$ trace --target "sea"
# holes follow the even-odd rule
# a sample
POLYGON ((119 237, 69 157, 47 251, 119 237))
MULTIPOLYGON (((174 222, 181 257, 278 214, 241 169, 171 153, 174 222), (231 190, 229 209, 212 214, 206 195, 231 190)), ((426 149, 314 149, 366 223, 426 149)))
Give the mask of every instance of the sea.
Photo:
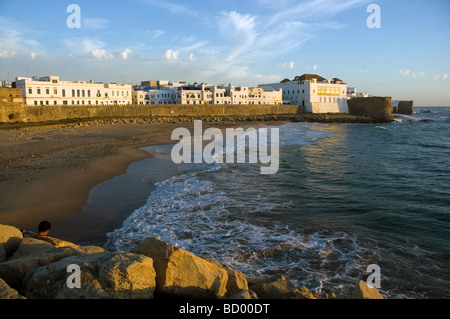
MULTIPOLYGON (((145 187, 132 188, 131 193, 146 197, 139 207, 131 208, 115 230, 108 232, 104 247, 112 250, 129 251, 148 237, 156 237, 202 257, 211 257, 250 276, 263 277, 281 274, 298 286, 302 286, 321 294, 334 292, 340 295, 350 294, 359 280, 367 280, 372 273, 368 268, 371 264, 379 266, 380 292, 388 299, 450 299, 450 108, 416 107, 413 116, 399 115, 394 122, 379 124, 350 124, 288 123, 275 126, 279 129, 279 171, 272 175, 261 175, 260 164, 213 163, 209 164, 174 164, 171 159, 171 144, 143 148, 153 156, 129 168, 129 173, 145 187)), ((111 189, 120 184, 123 192, 128 191, 122 176, 111 189)))

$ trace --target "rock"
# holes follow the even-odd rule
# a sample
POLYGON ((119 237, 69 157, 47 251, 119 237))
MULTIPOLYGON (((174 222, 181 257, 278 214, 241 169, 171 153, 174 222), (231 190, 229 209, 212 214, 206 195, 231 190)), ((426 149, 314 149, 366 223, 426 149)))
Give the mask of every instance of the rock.
POLYGON ((156 276, 152 259, 145 256, 128 253, 115 253, 106 252, 96 254, 67 257, 49 265, 41 267, 35 271, 33 275, 27 284, 25 294, 29 298, 44 299, 152 299, 156 284, 155 279, 156 276), (80 268, 80 288, 69 288, 67 283, 71 274, 67 272, 69 265, 78 265, 80 268))
POLYGON ((245 290, 243 289, 238 291, 232 295, 228 297, 228 299, 232 299, 239 300, 246 299, 250 300, 254 299, 258 299, 258 297, 255 292, 254 292, 250 290, 245 290))
POLYGON ((228 278, 226 286, 227 294, 227 296, 230 296, 236 293, 241 290, 248 290, 248 285, 246 276, 242 273, 233 269, 227 265, 221 263, 211 258, 209 258, 205 259, 218 267, 223 269, 227 272, 228 278))
POLYGON ((18 292, 10 287, 9 286, 4 280, 0 278, 0 299, 25 299, 24 297, 19 295, 18 292))
POLYGON ((18 247, 23 239, 23 235, 21 231, 17 228, 12 226, 6 225, 0 225, 0 262, 4 262, 8 256, 12 255, 18 247))
POLYGON ((349 298, 354 299, 385 299, 375 287, 369 287, 366 282, 365 282, 361 280, 357 286, 356 286, 354 291, 351 297, 349 298))
MULTIPOLYGON (((73 243, 62 240, 61 239, 49 236, 45 236, 50 239, 54 242, 56 248, 57 247, 78 247, 80 246, 73 243)), ((37 233, 28 230, 24 230, 23 233, 24 237, 31 238, 35 238, 36 235, 37 237, 37 233)))
POLYGON ((249 285, 249 289, 255 292, 257 296, 261 299, 317 299, 315 295, 308 290, 308 289, 304 287, 300 288, 295 287, 292 283, 283 276, 279 275, 265 279, 247 278, 249 285))
POLYGON ((226 293, 226 287, 228 276, 226 271, 206 260, 196 256, 190 252, 166 243, 156 238, 148 238, 132 250, 133 253, 142 254, 153 259, 156 272, 156 293, 166 296, 176 298, 208 299, 217 298, 223 298, 226 293))
POLYGON ((8 285, 20 292, 22 291, 25 283, 37 268, 60 260, 69 256, 89 254, 104 252, 102 248, 93 246, 83 247, 62 247, 58 248, 44 241, 32 238, 24 238, 19 247, 11 257, 6 262, 0 263, 0 278, 2 278, 6 281, 8 285))

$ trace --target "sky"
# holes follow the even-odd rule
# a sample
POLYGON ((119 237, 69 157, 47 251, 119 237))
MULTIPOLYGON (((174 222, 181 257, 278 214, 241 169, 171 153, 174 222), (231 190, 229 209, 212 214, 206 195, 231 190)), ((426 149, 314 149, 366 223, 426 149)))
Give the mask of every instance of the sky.
POLYGON ((19 76, 34 76, 59 75, 61 80, 127 83, 135 84, 150 80, 184 81, 189 83, 230 84, 237 86, 256 86, 260 84, 277 82, 307 73, 317 74, 327 78, 340 78, 351 87, 375 96, 390 96, 395 100, 414 100, 415 106, 450 106, 450 0, 227 0, 164 1, 158 0, 102 1, 69 0, 11 1, 0 0, 0 80, 12 81, 19 76))

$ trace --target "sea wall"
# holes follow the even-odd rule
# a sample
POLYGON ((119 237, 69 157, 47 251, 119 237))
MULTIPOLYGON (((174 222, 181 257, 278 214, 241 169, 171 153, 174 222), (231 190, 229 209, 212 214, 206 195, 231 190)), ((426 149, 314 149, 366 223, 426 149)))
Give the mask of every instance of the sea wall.
POLYGON ((382 122, 391 121, 393 120, 391 101, 392 101, 391 97, 368 97, 366 98, 353 98, 348 101, 349 112, 351 115, 364 116, 368 116, 373 118, 374 120, 382 122))
POLYGON ((276 115, 287 114, 294 115, 299 112, 299 106, 291 105, 116 105, 106 105, 94 106, 90 105, 26 106, 22 105, 19 112, 17 106, 5 101, 0 104, 0 122, 38 122, 53 121, 69 119, 94 118, 119 117, 171 117, 184 116, 188 117, 205 116, 243 116, 276 115))
POLYGON ((411 115, 413 114, 413 101, 399 101, 399 102, 396 113, 400 114, 411 115))
POLYGON ((25 118, 26 114, 25 106, 24 104, 24 100, 22 96, 22 90, 14 88, 0 88, 0 122, 15 122, 21 119, 25 118))

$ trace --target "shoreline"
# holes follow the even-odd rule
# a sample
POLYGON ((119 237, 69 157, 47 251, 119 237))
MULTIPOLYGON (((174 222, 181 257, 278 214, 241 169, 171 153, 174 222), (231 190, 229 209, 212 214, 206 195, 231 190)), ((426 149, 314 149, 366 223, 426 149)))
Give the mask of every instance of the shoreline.
MULTIPOLYGON (((99 120, 70 123, 33 125, 0 126, 0 224, 12 225, 24 229, 36 230, 38 223, 43 220, 55 221, 70 217, 75 220, 74 227, 79 227, 81 233, 84 224, 92 227, 89 220, 77 220, 77 216, 83 209, 93 188, 106 181, 126 173, 127 169, 133 163, 152 156, 139 148, 149 146, 175 144, 171 139, 171 132, 177 127, 186 127, 193 130, 193 123, 184 121, 164 123, 142 123, 123 119, 121 120, 99 120)), ((274 119, 273 121, 247 121, 220 122, 212 120, 203 123, 204 128, 215 127, 222 129, 229 127, 255 127, 263 125, 274 125, 286 122, 274 119)), ((64 234, 68 229, 54 228, 51 233, 64 240, 64 234)))

